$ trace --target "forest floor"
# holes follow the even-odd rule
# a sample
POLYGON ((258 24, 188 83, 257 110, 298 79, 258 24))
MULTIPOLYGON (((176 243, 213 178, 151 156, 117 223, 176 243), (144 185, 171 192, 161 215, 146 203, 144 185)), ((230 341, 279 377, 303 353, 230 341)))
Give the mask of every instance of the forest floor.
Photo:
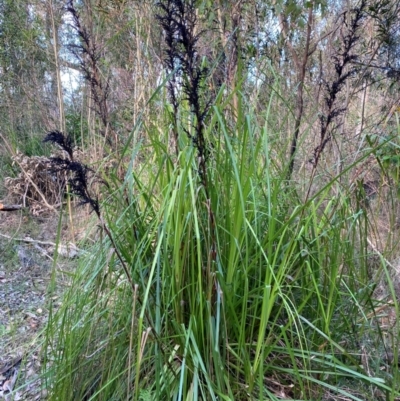
MULTIPOLYGON (((63 293, 70 283, 70 277, 77 265, 79 256, 77 249, 73 244, 77 228, 71 229, 71 225, 66 221, 62 223, 58 242, 57 237, 59 222, 59 217, 53 214, 46 217, 34 217, 25 211, 0 212, 0 400, 46 400, 46 394, 42 387, 40 376, 42 364, 41 350, 44 343, 44 330, 50 310, 56 311, 60 304, 63 293), (56 253, 56 243, 60 244, 56 253)), ((74 220, 79 221, 77 215, 74 220)))

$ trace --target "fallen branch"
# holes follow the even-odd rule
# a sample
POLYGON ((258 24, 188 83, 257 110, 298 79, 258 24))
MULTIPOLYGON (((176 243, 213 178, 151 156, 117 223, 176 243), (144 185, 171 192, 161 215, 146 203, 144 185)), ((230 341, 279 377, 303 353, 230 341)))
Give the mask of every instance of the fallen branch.
POLYGON ((37 244, 43 245, 54 246, 55 248, 56 244, 55 243, 48 241, 43 241, 35 240, 29 237, 25 238, 20 238, 9 236, 5 234, 1 234, 0 232, 0 236, 5 238, 8 239, 23 242, 37 244))
MULTIPOLYGON (((35 189, 40 197, 41 197, 44 205, 49 209, 55 212, 57 212, 57 210, 51 205, 47 202, 46 198, 42 192, 23 167, 19 161, 15 159, 16 163, 18 164, 21 170, 26 178, 35 189)), ((1 133, 0 132, 0 137, 2 138, 4 143, 6 147, 10 153, 15 158, 15 153, 12 148, 1 133)))
POLYGON ((59 244, 54 243, 49 241, 43 241, 35 240, 29 237, 24 238, 20 238, 9 236, 5 234, 0 233, 0 237, 6 238, 6 239, 18 241, 28 243, 39 245, 44 245, 54 247, 61 256, 65 256, 71 258, 82 254, 86 252, 78 247, 72 243, 68 243, 67 245, 59 244))
POLYGON ((0 204, 0 211, 14 211, 22 209, 24 207, 21 205, 5 205, 1 203, 0 204))

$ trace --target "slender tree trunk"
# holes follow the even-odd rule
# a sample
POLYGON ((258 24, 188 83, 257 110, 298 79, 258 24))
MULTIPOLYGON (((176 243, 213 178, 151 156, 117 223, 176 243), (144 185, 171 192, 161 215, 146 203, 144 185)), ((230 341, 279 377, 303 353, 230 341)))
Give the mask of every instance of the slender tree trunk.
MULTIPOLYGON (((300 131, 304 110, 304 85, 307 65, 310 55, 310 47, 313 19, 313 7, 310 7, 308 13, 306 37, 306 41, 302 57, 300 58, 296 51, 289 40, 287 41, 289 49, 292 55, 297 71, 297 89, 296 98, 295 121, 293 137, 291 142, 290 151, 290 160, 288 170, 287 179, 290 180, 294 169, 294 160, 297 149, 300 131)), ((289 27, 286 17, 280 13, 279 18, 282 32, 285 38, 288 39, 289 27)))
POLYGON ((53 47, 54 56, 55 72, 55 76, 57 88, 57 94, 59 113, 59 125, 58 129, 63 132, 65 132, 65 121, 63 95, 63 91, 61 77, 59 58, 58 31, 58 25, 55 20, 53 0, 49 0, 48 6, 50 18, 52 35, 53 47))

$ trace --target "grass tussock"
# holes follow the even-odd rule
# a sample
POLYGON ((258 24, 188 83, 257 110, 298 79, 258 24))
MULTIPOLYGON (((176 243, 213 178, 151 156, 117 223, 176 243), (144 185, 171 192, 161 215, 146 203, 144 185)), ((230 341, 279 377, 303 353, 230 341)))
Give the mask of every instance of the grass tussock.
MULTIPOLYGON (((386 172, 379 154, 393 138, 387 137, 380 144, 367 137, 367 144, 353 160, 335 174, 323 170, 322 152, 331 140, 330 123, 344 111, 335 101, 350 72, 345 72, 361 15, 353 20, 342 58, 335 58, 336 81, 326 88, 327 117, 321 118, 320 146, 314 150, 309 176, 297 186, 292 174, 294 158, 286 158, 289 143, 282 143, 282 135, 273 131, 282 116, 275 116, 273 92, 266 108, 253 107, 246 97, 245 84, 238 82, 230 93, 222 83, 215 101, 209 99, 210 60, 200 56, 198 22, 195 1, 163 0, 158 3, 158 21, 166 39, 163 60, 167 78, 148 103, 149 115, 138 120, 128 142, 121 148, 116 140, 112 147, 118 161, 104 179, 104 192, 94 197, 89 181, 94 171, 73 158, 72 141, 56 130, 45 139, 63 147, 66 158, 52 158, 53 169, 68 176, 69 191, 91 206, 100 223, 97 242, 76 273, 60 309, 51 311, 45 342, 45 377, 51 400, 275 400, 282 399, 313 400, 396 400, 400 394, 398 385, 397 290, 391 281, 392 267, 373 244, 369 233, 377 233, 375 221, 371 220, 371 207, 362 181, 352 182, 352 173, 372 159, 386 172), (378 296, 378 284, 388 291, 378 296)), ((108 126, 104 104, 106 89, 103 98, 92 96, 104 126, 108 126)), ((84 51, 90 56, 96 54, 84 30, 80 31, 84 51)), ((92 82, 97 70, 94 55, 86 73, 92 82)), ((79 15, 70 1, 70 8, 79 30, 79 15)), ((302 141, 313 141, 311 130, 302 133, 302 141)), ((91 87, 99 93, 103 87, 91 87)), ((284 120, 294 118, 289 112, 284 120)))
MULTIPOLYGON (((51 400, 245 400, 312 399, 393 400, 399 397, 397 361, 398 340, 389 329, 382 327, 382 315, 390 309, 398 316, 398 304, 385 261, 382 257, 372 273, 370 263, 372 251, 368 244, 370 220, 361 196, 355 196, 334 178, 304 201, 286 181, 288 161, 270 159, 276 152, 273 133, 266 126, 260 126, 252 112, 243 108, 234 123, 227 124, 223 101, 216 101, 203 134, 214 139, 208 160, 206 181, 199 171, 197 153, 186 133, 191 122, 178 134, 179 152, 173 155, 168 151, 167 129, 155 123, 146 127, 148 141, 133 148, 126 146, 122 158, 127 173, 121 181, 115 174, 109 176, 106 198, 101 204, 103 229, 91 254, 81 265, 60 309, 51 314, 46 339, 46 376, 51 400), (379 281, 389 283, 390 295, 379 300, 373 295, 379 281)), ((377 150, 371 148, 341 174, 344 175, 377 150)))

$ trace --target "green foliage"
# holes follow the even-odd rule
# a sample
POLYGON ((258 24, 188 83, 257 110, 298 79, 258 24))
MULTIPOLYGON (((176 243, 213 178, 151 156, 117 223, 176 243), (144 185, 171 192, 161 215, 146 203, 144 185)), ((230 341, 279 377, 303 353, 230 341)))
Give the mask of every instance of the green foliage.
POLYGON ((18 95, 23 90, 19 84, 26 73, 32 73, 32 69, 35 68, 35 74, 38 73, 43 76, 45 72, 45 57, 43 53, 43 38, 40 25, 33 13, 30 14, 26 3, 21 1, 0 0, 0 9, 2 17, 0 21, 0 64, 3 70, 2 81, 2 91, 10 85, 12 92, 16 91, 18 95))
POLYGON ((346 191, 333 194, 336 178, 305 202, 301 201, 293 188, 288 188, 285 179, 285 161, 270 163, 274 145, 269 128, 257 125, 255 116, 243 109, 234 123, 228 124, 223 102, 216 102, 204 135, 216 138, 207 171, 208 197, 198 176, 195 151, 188 141, 185 129, 180 132, 180 152, 175 160, 167 151, 167 139, 158 134, 169 130, 154 123, 146 132, 150 142, 132 147, 123 182, 113 175, 109 176, 110 191, 103 205, 103 216, 115 242, 105 235, 100 236, 90 255, 80 267, 60 309, 50 317, 45 346, 47 388, 51 389, 50 400, 68 399, 91 400, 249 400, 278 399, 277 391, 291 399, 321 399, 328 393, 354 400, 373 400, 377 388, 391 400, 399 395, 398 384, 380 369, 385 360, 375 353, 374 370, 365 371, 360 356, 360 348, 367 344, 384 353, 382 336, 373 317, 377 304, 372 297, 374 286, 367 273, 366 227, 369 221, 362 208, 354 207, 346 191), (130 286, 118 255, 122 256, 136 287, 130 286))
POLYGON ((66 132, 72 136, 76 144, 79 145, 83 143, 84 138, 89 138, 89 131, 87 121, 83 119, 81 114, 73 111, 69 111, 71 112, 66 113, 65 117, 66 127, 66 132))
POLYGON ((43 91, 46 73, 48 73, 48 65, 43 43, 43 28, 34 12, 30 12, 30 7, 25 1, 0 0, 0 67, 1 71, 0 104, 0 131, 7 139, 12 147, 30 156, 43 154, 43 148, 40 143, 40 135, 43 128, 43 119, 35 112, 39 109, 40 99, 44 99, 44 93, 38 94, 36 84, 43 91))

